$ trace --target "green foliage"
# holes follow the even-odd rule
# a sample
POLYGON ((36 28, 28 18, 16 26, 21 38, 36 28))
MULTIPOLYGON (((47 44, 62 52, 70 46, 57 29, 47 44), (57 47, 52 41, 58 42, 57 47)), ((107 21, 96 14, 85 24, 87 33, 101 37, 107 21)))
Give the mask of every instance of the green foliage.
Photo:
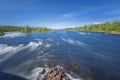
POLYGON ((108 22, 99 24, 95 24, 86 26, 71 28, 67 28, 64 30, 83 30, 92 31, 105 32, 113 32, 120 33, 120 22, 119 21, 116 21, 111 23, 108 22))
POLYGON ((6 26, 0 25, 0 35, 4 35, 4 32, 6 32, 19 31, 24 33, 37 32, 46 32, 51 31, 53 30, 45 27, 33 28, 32 28, 28 26, 23 27, 13 26, 6 26))
POLYGON ((5 26, 1 25, 0 28, 0 32, 7 32, 10 31, 8 32, 15 31, 20 31, 21 27, 11 26, 5 26))
POLYGON ((30 33, 31 32, 31 28, 27 26, 25 28, 24 26, 21 30, 21 32, 26 33, 30 33))
POLYGON ((40 28, 33 28, 32 31, 35 32, 48 32, 53 30, 48 28, 42 27, 38 27, 40 28))
POLYGON ((0 32, 0 36, 4 35, 4 33, 2 32, 0 32))

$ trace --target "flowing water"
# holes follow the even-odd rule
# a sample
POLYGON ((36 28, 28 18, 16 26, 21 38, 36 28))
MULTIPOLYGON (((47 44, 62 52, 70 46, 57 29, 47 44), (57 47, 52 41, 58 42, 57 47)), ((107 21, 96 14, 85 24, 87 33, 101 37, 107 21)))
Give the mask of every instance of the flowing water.
POLYGON ((52 31, 54 32, 39 33, 35 33, 25 34, 18 32, 9 32, 5 34, 6 35, 0 37, 0 79, 6 80, 10 80, 10 77, 6 78, 4 77, 5 73, 19 76, 28 79, 33 79, 30 77, 37 74, 35 73, 45 66, 52 67, 59 65, 61 65, 70 76, 71 74, 73 80, 120 80, 120 35, 111 34, 105 33, 94 32, 74 31, 52 31))

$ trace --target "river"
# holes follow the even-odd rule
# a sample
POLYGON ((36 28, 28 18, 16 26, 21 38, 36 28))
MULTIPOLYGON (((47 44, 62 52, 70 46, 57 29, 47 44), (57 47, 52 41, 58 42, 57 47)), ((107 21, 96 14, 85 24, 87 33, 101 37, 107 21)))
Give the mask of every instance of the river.
POLYGON ((3 78, 5 80, 10 80, 10 78, 5 78, 4 73, 15 75, 22 77, 26 79, 33 79, 30 77, 36 73, 32 73, 33 70, 37 68, 41 68, 45 66, 51 67, 55 66, 60 65, 64 68, 67 73, 71 75, 73 80, 120 80, 120 35, 104 33, 97 32, 77 31, 62 31, 58 30, 60 31, 47 32, 43 33, 34 33, 26 34, 18 32, 8 32, 3 36, 0 37, 0 80, 3 78))

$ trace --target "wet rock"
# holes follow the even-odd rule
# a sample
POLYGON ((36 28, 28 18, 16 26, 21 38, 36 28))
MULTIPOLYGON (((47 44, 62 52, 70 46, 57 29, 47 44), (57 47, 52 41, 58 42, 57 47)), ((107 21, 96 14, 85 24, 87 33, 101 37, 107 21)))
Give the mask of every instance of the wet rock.
POLYGON ((42 80, 70 80, 70 79, 66 74, 61 68, 51 68, 53 69, 49 69, 47 73, 42 80))
POLYGON ((46 72, 46 70, 44 68, 41 73, 40 71, 40 74, 45 74, 46 72))

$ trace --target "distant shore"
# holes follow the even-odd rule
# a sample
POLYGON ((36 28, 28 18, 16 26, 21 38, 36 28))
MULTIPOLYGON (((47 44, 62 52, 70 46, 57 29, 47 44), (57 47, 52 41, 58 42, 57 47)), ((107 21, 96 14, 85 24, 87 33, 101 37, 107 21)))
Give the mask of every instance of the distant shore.
POLYGON ((107 32, 111 34, 116 34, 120 35, 120 32, 107 32))
POLYGON ((38 32, 47 32, 52 31, 52 29, 45 27, 29 27, 28 25, 26 26, 22 26, 24 27, 20 26, 22 27, 16 26, 4 25, 0 25, 0 36, 4 35, 4 32, 12 32, 17 31, 25 33, 38 32))
MULTIPOLYGON (((120 35, 120 32, 112 32, 100 31, 90 31, 93 32, 100 32, 112 34, 116 34, 120 35)), ((88 31, 88 30, 87 29, 87 31, 88 31)))
POLYGON ((116 34, 120 35, 120 32, 112 32, 100 31, 90 31, 93 32, 100 32, 112 34, 116 34))
POLYGON ((106 22, 99 24, 94 24, 81 26, 72 28, 66 28, 63 30, 70 30, 83 31, 89 31, 98 32, 102 32, 114 34, 120 34, 120 21, 116 21, 112 22, 106 22))
MULTIPOLYGON (((93 32, 100 32, 112 34, 116 34, 120 35, 120 32, 112 32, 100 31, 90 31, 93 32)), ((85 29, 85 31, 86 31, 86 30, 85 29)), ((87 29, 87 31, 88 31, 88 30, 87 29)))

